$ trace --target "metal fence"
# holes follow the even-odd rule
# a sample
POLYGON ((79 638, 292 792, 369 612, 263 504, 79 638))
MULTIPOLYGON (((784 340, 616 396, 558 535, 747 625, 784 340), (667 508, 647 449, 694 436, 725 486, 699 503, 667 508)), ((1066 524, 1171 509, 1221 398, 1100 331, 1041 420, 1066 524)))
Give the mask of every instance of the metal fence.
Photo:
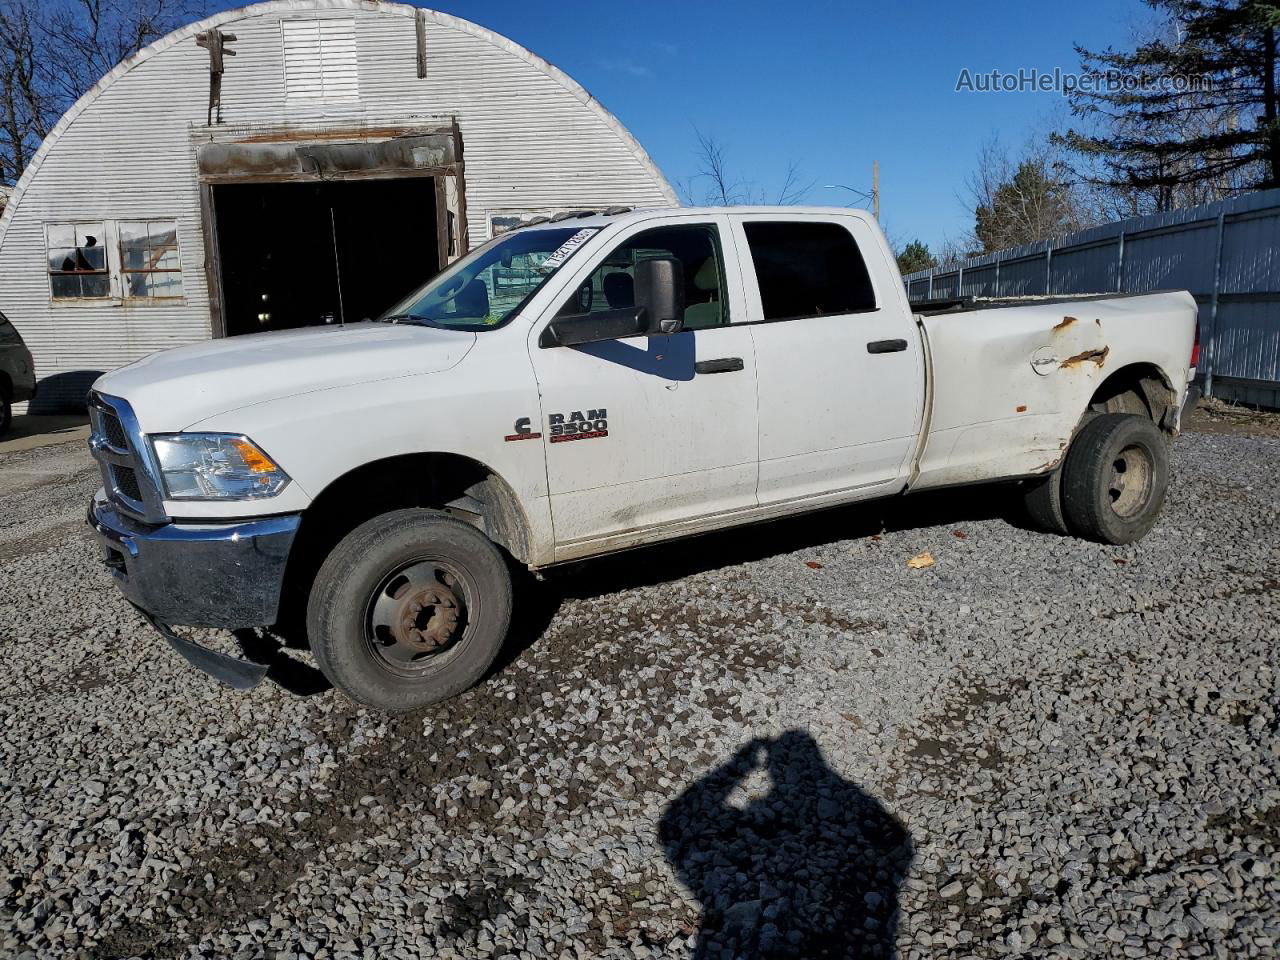
POLYGON ((903 279, 912 301, 966 296, 999 297, 1188 289, 1200 304, 1200 372, 1207 394, 1280 408, 1280 190, 1268 190, 1209 205, 1108 224, 1038 244, 1008 249, 968 261, 964 266, 918 272, 903 279))

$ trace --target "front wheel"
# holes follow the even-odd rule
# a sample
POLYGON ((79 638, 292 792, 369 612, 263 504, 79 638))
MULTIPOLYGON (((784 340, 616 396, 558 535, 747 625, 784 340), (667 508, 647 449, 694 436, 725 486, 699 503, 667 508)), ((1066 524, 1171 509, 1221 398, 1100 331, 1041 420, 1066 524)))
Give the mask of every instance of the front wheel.
POLYGON ((0 437, 4 436, 10 430, 12 423, 12 407, 11 400, 0 391, 0 437))
POLYGON ((496 547, 476 529, 436 511, 406 508, 373 518, 349 533, 325 559, 312 587, 307 614, 308 637, 313 654, 327 679, 352 699, 387 712, 404 712, 442 700, 464 691, 480 680, 500 652, 510 623, 513 590, 506 562, 496 547))
POLYGON ((1127 544, 1141 539, 1154 526, 1165 497, 1169 476, 1168 455, 1164 437, 1152 421, 1144 416, 1129 414, 1103 414, 1089 421, 1072 443, 1064 466, 1062 500, 1066 519, 1074 531, 1085 538, 1112 544, 1127 544))

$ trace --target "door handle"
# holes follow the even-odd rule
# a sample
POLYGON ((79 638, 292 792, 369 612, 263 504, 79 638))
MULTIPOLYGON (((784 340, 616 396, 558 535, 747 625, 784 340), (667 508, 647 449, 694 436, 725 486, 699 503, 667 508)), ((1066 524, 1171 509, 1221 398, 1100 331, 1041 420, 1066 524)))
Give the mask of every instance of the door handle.
POLYGON ((867 351, 871 354, 879 354, 905 351, 908 347, 908 342, 904 339, 887 339, 867 343, 867 351))
POLYGON ((695 362, 695 374, 708 374, 743 371, 744 367, 743 359, 736 357, 718 359, 695 362))

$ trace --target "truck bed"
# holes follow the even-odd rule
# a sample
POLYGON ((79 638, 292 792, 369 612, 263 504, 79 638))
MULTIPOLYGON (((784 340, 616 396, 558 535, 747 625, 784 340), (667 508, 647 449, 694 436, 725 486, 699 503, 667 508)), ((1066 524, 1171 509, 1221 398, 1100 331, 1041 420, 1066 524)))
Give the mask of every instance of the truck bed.
POLYGON ((1195 299, 1186 291, 1156 294, 1027 299, 993 302, 970 299, 967 311, 959 306, 915 314, 926 351, 930 384, 923 446, 910 486, 919 489, 1044 474, 1056 469, 1091 402, 1112 378, 1154 378, 1168 398, 1180 405, 1187 387, 1197 311, 1195 299))
POLYGON ((1172 290, 1160 290, 1143 293, 1129 293, 1107 292, 1065 295, 1031 295, 1019 297, 992 297, 970 296, 911 301, 910 305, 914 313, 920 316, 934 316, 943 314, 1034 305, 1039 306, 1048 306, 1056 304, 1086 302, 1100 300, 1118 300, 1177 292, 1172 290))

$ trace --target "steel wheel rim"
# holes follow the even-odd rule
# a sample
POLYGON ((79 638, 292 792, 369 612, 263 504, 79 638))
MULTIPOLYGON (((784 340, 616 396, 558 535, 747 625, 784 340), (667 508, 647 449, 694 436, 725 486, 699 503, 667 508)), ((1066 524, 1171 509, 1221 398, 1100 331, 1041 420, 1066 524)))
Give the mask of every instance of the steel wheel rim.
POLYGON ((1106 492, 1112 509, 1120 518, 1129 519, 1141 513, 1149 503, 1154 483, 1154 463, 1148 451, 1143 446, 1131 445, 1121 450, 1113 459, 1107 481, 1106 492))
POLYGON ((402 679, 417 679, 434 672, 456 657, 468 641, 479 611, 479 594, 474 579, 455 561, 434 555, 424 555, 399 564, 380 579, 367 604, 364 619, 364 641, 367 650, 381 669, 402 679))

